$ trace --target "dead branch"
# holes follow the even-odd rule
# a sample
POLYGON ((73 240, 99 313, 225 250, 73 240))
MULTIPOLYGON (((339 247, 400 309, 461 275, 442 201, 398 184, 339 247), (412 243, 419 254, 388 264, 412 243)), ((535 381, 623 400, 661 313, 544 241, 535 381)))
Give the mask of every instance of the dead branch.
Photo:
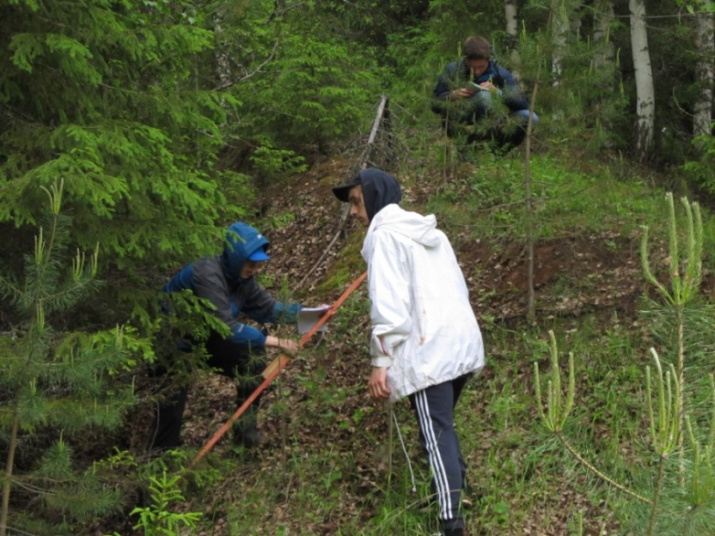
MULTIPOLYGON (((390 101, 387 95, 382 95, 371 130, 365 147, 359 160, 359 169, 363 169, 367 167, 370 162, 370 157, 376 145, 376 140, 381 129, 386 130, 390 129, 388 102, 390 101)), ((316 263, 310 268, 294 288, 294 290, 301 288, 312 274, 322 263, 340 236, 344 231, 345 225, 347 224, 350 207, 346 205, 342 207, 335 233, 327 246, 316 263)))
POLYGON ((260 71, 274 58, 279 42, 277 39, 274 44, 273 48, 270 54, 263 63, 262 63, 250 73, 248 72, 236 80, 232 80, 215 87, 214 91, 221 91, 226 89, 230 87, 239 82, 246 80, 250 78, 260 71))

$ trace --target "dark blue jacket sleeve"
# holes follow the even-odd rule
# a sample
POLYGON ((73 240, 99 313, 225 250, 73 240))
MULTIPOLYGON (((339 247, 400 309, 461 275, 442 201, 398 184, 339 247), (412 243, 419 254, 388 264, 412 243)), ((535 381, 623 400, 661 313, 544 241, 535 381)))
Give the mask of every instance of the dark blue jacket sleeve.
POLYGON ((268 292, 252 279, 243 289, 244 303, 242 308, 242 312, 257 322, 262 323, 296 323, 298 314, 301 308, 301 304, 287 304, 274 300, 268 292))
POLYGON ((510 71, 496 64, 497 84, 502 91, 502 97, 505 105, 512 111, 525 110, 529 110, 529 101, 510 71))
MULTIPOLYGON (((244 308, 242 312, 246 313, 252 319, 262 324, 268 322, 283 323, 296 322, 298 314, 301 308, 300 304, 292 304, 288 305, 275 301, 270 313, 266 315, 261 309, 244 308)), ((249 347, 254 350, 261 349, 265 347, 266 336, 258 329, 252 326, 235 321, 230 341, 239 345, 249 347)))
POLYGON ((259 351, 265 348, 265 342, 267 337, 258 329, 252 326, 238 322, 235 322, 232 329, 232 333, 228 340, 233 343, 250 349, 259 351))
POLYGON ((433 96, 438 99, 442 100, 446 99, 450 91, 454 88, 456 71, 457 69, 457 62, 449 63, 441 74, 435 87, 433 90, 433 96))

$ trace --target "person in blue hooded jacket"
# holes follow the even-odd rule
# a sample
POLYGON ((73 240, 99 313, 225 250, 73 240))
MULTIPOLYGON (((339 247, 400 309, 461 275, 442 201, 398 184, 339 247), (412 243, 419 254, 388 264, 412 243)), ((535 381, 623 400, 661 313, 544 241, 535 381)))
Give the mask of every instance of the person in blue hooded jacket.
MULTIPOLYGON (((213 331, 204 345, 209 355, 208 365, 226 376, 237 380, 237 408, 249 397, 260 383, 259 378, 265 366, 262 356, 268 346, 293 355, 300 349, 296 341, 264 334, 260 329, 239 321, 240 313, 260 324, 273 323, 295 323, 301 307, 300 303, 285 304, 272 298, 270 294, 256 282, 254 277, 268 259, 269 240, 247 223, 237 222, 228 228, 224 251, 220 254, 203 258, 183 267, 162 289, 163 293, 189 290, 196 296, 210 301, 215 307, 214 314, 230 328, 231 332, 227 338, 213 331)), ((184 410, 189 389, 188 385, 174 390, 172 395, 158 406, 149 446, 150 450, 163 450, 178 447, 184 410)), ((233 428, 233 444, 249 447, 256 446, 260 441, 256 419, 258 400, 257 398, 233 428)), ((163 377, 169 376, 163 368, 157 375, 163 377)))
MULTIPOLYGON (((458 61, 449 63, 441 75, 433 91, 434 103, 432 108, 434 112, 440 114, 447 133, 450 137, 458 136, 462 131, 464 125, 475 125, 473 132, 467 134, 467 144, 482 140, 490 141, 493 147, 503 152, 507 152, 521 144, 526 136, 526 130, 529 118, 529 101, 510 71, 497 64, 492 55, 491 46, 485 38, 480 36, 469 36, 463 44, 463 57, 458 61), (495 104, 499 99, 508 111, 512 124, 501 124, 495 114, 495 104), (490 126, 481 128, 481 124, 490 126)), ((532 124, 537 124, 538 114, 531 112, 532 124)))

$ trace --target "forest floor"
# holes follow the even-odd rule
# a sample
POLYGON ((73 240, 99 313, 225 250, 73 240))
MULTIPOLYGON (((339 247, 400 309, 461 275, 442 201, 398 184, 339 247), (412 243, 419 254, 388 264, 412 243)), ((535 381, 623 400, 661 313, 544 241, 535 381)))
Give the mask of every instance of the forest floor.
MULTIPOLYGON (((246 534, 354 534, 345 526, 360 526, 378 515, 381 494, 385 493, 388 464, 405 465, 399 446, 386 444, 390 431, 388 414, 368 401, 365 387, 369 372, 366 344, 369 325, 367 315, 362 315, 353 329, 363 334, 354 340, 332 339, 329 331, 309 342, 301 356, 290 364, 261 400, 260 424, 266 445, 237 455, 226 437, 215 446, 213 455, 239 459, 238 468, 207 495, 189 497, 181 510, 203 512, 212 522, 211 530, 202 530, 201 535, 226 536, 236 533, 236 513, 229 515, 230 509, 252 510, 257 500, 253 491, 274 483, 276 499, 267 510, 252 517, 246 534), (300 469, 300 464, 322 455, 338 476, 319 482, 317 487, 332 488, 330 496, 335 502, 329 514, 306 519, 305 511, 296 516, 294 495, 307 489, 302 479, 327 479, 300 469), (287 475, 285 467, 296 468, 287 475)), ((295 297, 308 305, 332 303, 346 286, 365 270, 358 252, 365 231, 351 220, 339 231, 342 206, 333 196, 330 188, 344 180, 345 161, 327 160, 265 192, 260 219, 275 222, 275 228, 266 232, 271 242, 271 260, 264 271, 278 292, 281 278, 286 278, 295 297), (335 284, 336 271, 343 274, 344 284, 335 284), (337 233, 335 244, 325 251, 337 233)), ((596 235, 575 230, 570 237, 537 241, 534 248, 534 280, 536 312, 542 326, 554 319, 575 325, 586 315, 603 319, 602 329, 611 329, 615 323, 627 329, 639 329, 636 307, 644 288, 636 236, 621 236, 615 228, 596 235)), ((445 229, 450 238, 467 279, 473 306, 483 329, 487 359, 485 373, 470 386, 469 404, 456 407, 468 421, 497 415, 490 404, 494 399, 494 380, 502 366, 515 371, 514 383, 529 390, 535 355, 506 356, 490 340, 496 331, 518 329, 527 324, 527 251, 524 243, 486 237, 475 240, 467 231, 455 226, 445 229)), ((594 504, 570 479, 557 479, 551 489, 529 490, 535 507, 525 517, 500 522, 500 531, 478 519, 496 512, 481 501, 497 500, 513 512, 518 508, 506 489, 496 499, 480 482, 486 469, 483 460, 495 455, 518 456, 501 450, 495 453, 495 432, 483 429, 483 437, 470 437, 467 457, 477 505, 473 512, 472 535, 569 535, 574 507, 584 513, 585 534, 617 534, 618 525, 603 502, 594 504)), ((233 385, 218 375, 202 374, 192 387, 184 422, 183 439, 185 447, 200 449, 233 411, 233 385)), ((404 202, 420 211, 421 204, 445 186, 444 180, 409 180, 404 202)), ((419 467, 414 428, 407 424, 403 432, 414 462, 419 467)), ((403 422, 410 423, 408 405, 397 405, 403 422)), ((364 284, 354 294, 359 301, 367 300, 364 284)), ((527 411, 533 421, 538 418, 534 408, 527 411)), ((133 429, 137 439, 145 432, 133 429)), ((332 321, 341 319, 339 310, 332 321)))

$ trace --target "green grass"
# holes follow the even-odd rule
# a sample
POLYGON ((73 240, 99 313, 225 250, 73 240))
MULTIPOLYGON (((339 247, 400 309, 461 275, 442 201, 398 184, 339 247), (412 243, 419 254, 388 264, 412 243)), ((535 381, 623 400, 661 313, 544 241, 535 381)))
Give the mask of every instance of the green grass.
MULTIPOLYGON (((661 203, 652 189, 637 181, 626 181, 615 178, 608 167, 598 168, 596 173, 585 173, 564 168, 562 163, 553 157, 538 155, 531 159, 531 185, 536 237, 547 238, 600 233, 617 228, 621 236, 628 236, 644 224, 652 225, 662 219, 661 203)), ((526 235, 524 163, 517 159, 486 159, 471 171, 456 173, 453 179, 445 183, 429 201, 425 209, 436 214, 446 226, 467 226, 477 239, 487 233, 492 237, 517 237, 526 235)))
MULTIPOLYGON (((416 446, 416 429, 410 410, 402 404, 396 408, 416 474, 419 493, 413 495, 406 462, 394 431, 390 439, 387 413, 371 405, 354 403, 365 396, 361 388, 345 389, 330 384, 331 367, 312 366, 295 377, 266 412, 272 418, 286 410, 291 420, 284 429, 285 445, 269 454, 237 460, 240 478, 230 478, 207 489, 194 498, 198 505, 206 494, 226 495, 225 486, 232 487, 224 502, 213 507, 227 515, 229 534, 294 534, 297 526, 301 534, 380 535, 433 535, 438 527, 434 511, 418 509, 419 499, 429 494, 428 477, 416 446), (299 430, 309 425, 322 431, 320 441, 304 443, 299 430), (288 408, 300 402, 300 413, 288 408)), ((600 527, 608 527, 609 534, 639 534, 649 509, 626 498, 578 464, 542 426, 536 414, 531 371, 533 361, 547 363, 546 339, 535 329, 508 330, 496 327, 488 334, 488 373, 470 382, 457 409, 457 423, 469 469, 475 506, 465 514, 473 534, 521 534, 524 526, 562 526, 565 534, 596 534, 600 527)), ((576 407, 563 433, 586 459, 611 477, 647 495, 651 485, 655 461, 649 449, 643 387, 647 356, 643 342, 632 330, 616 325, 605 331, 596 319, 584 319, 583 329, 557 333, 563 352, 573 351, 576 358, 577 382, 576 407)), ((671 518, 685 504, 673 489, 675 474, 671 466, 669 495, 659 534, 675 534, 687 524, 684 535, 714 527, 707 513, 671 518)), ((349 345, 364 336, 351 331, 348 317, 335 335, 349 345)), ((364 312, 355 306, 350 313, 355 320, 364 312)))
MULTIPOLYGON (((472 535, 520 535, 526 532, 571 535, 645 535, 650 508, 623 494, 581 465, 539 419, 533 384, 534 362, 545 377, 550 366, 547 329, 555 331, 564 375, 567 353, 573 352, 576 372, 574 408, 563 429, 564 438, 590 463, 617 482, 649 498, 653 488, 657 460, 651 446, 645 387, 645 368, 653 365, 647 349, 658 344, 667 360, 673 333, 661 304, 640 301, 636 313, 585 308, 577 315, 540 315, 535 326, 520 320, 498 322, 498 311, 477 311, 485 340, 488 368, 468 385, 457 408, 456 421, 468 467, 474 505, 465 515, 472 535), (645 314, 646 304, 657 312, 645 314)), ((191 508, 207 510, 205 531, 209 534, 216 519, 224 520, 231 535, 432 535, 439 529, 435 511, 417 507, 429 493, 429 478, 418 449, 416 423, 406 404, 395 407, 416 477, 417 493, 413 493, 407 462, 386 410, 367 401, 364 386, 370 369, 365 324, 369 306, 363 288, 346 302, 331 323, 330 336, 296 361, 294 373, 280 380, 262 418, 278 423, 280 443, 261 453, 234 453, 236 463, 220 482, 209 480, 189 497, 191 508)), ((663 193, 649 182, 626 177, 619 163, 592 167, 587 174, 547 155, 535 155, 532 162, 535 238, 599 240, 607 254, 622 255, 630 244, 636 259, 640 225, 650 225, 654 253, 664 240, 663 193)), ((425 206, 409 208, 436 213, 442 229, 464 241, 479 239, 498 249, 506 241, 523 243, 526 232, 524 205, 523 162, 516 158, 484 158, 476 165, 455 165, 446 159, 425 206)), ((707 375, 712 372, 712 310, 703 306, 689 320, 688 396, 697 419, 697 438, 707 441, 710 405, 707 375)), ((715 499, 711 497, 697 508, 688 508, 688 493, 679 487, 676 463, 667 463, 665 491, 656 535, 715 534, 715 499)), ((561 300, 599 291, 617 272, 597 269, 574 282, 566 275, 550 283, 549 296, 561 300)), ((323 290, 341 288, 362 267, 358 239, 351 236, 345 256, 323 284, 323 290)), ((468 276, 488 276, 494 267, 479 264, 465 267, 468 276)), ((708 215, 704 223, 706 251, 712 247, 715 225, 708 215)), ((479 302, 498 296, 495 288, 477 288, 479 302)), ((220 452, 209 457, 225 466, 234 463, 220 452)), ((409 188, 419 179, 404 172, 409 188)))

